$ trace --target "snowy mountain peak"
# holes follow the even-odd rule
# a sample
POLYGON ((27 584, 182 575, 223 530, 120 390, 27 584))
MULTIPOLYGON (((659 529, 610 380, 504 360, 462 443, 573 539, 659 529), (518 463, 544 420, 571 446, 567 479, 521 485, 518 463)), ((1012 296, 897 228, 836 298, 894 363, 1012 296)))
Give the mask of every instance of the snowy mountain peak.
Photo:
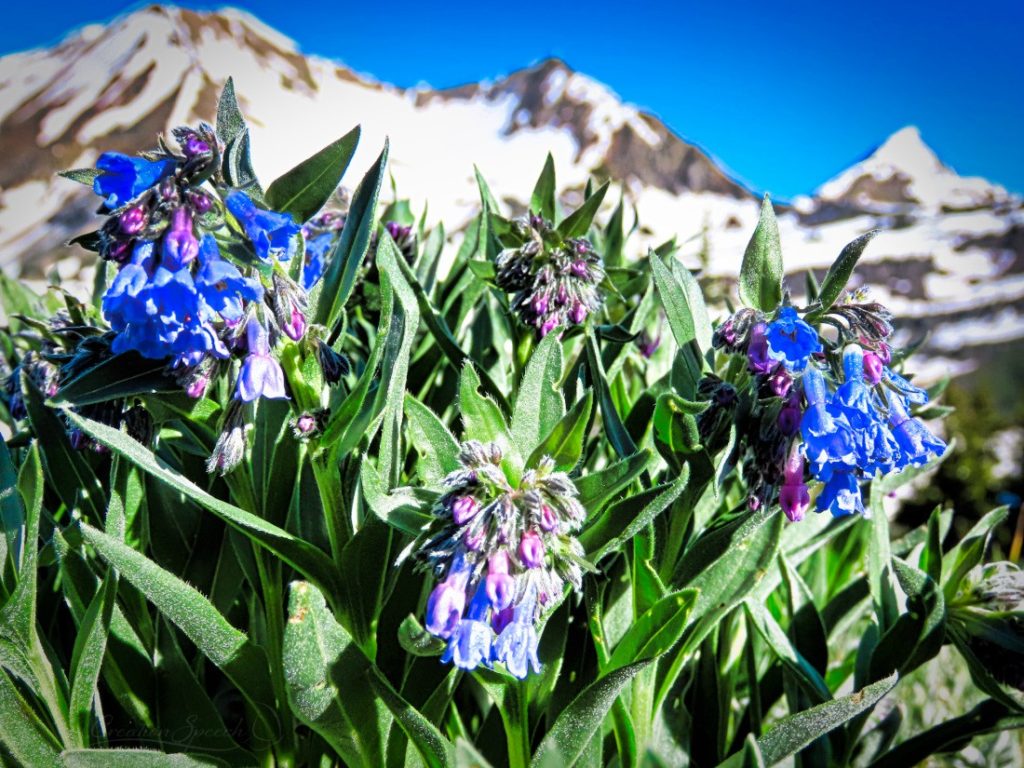
POLYGON ((903 213, 913 207, 934 211, 960 211, 991 207, 1009 202, 1010 197, 1004 188, 977 177, 962 177, 944 163, 924 141, 917 126, 907 126, 894 133, 864 160, 852 166, 819 188, 816 194, 819 205, 846 208, 853 212, 888 213, 903 213))

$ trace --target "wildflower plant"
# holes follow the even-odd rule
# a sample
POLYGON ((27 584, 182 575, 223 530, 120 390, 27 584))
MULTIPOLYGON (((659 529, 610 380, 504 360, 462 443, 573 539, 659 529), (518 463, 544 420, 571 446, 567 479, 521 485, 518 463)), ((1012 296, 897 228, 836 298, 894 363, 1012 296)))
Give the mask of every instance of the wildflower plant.
POLYGON ((949 508, 909 532, 889 531, 892 496, 945 458, 940 385, 920 389, 887 309, 846 284, 871 234, 849 244, 820 284, 810 275, 803 295, 785 288, 781 242, 769 200, 744 255, 735 305, 711 308, 672 240, 642 253, 623 200, 604 208, 608 184, 559 193, 550 156, 521 215, 507 215, 479 173, 480 211, 471 221, 429 225, 425 201, 380 201, 388 145, 348 195, 337 192, 360 137, 356 128, 264 187, 252 168, 249 134, 229 81, 213 125, 182 126, 142 155, 103 154, 94 167, 65 173, 97 194, 99 224, 76 242, 98 254, 92 299, 54 285, 42 296, 1 275, 4 446, 0 451, 0 754, 5 764, 456 765, 803 765, 911 765, 985 734, 1022 725, 1020 572, 989 549, 990 535, 1009 515, 996 509, 958 540, 949 508), (959 719, 907 734, 892 692, 904 676, 934 659, 950 645, 983 701, 959 719))

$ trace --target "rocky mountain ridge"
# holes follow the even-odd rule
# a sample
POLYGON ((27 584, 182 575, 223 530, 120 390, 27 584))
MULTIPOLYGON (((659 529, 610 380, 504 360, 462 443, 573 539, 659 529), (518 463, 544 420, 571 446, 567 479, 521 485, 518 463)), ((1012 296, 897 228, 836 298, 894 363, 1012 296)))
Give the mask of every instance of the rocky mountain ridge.
MULTIPOLYGON (((0 267, 11 274, 39 275, 61 253, 56 267, 65 275, 79 272, 84 252, 59 249, 63 241, 94 226, 95 199, 84 188, 54 176, 59 169, 91 165, 102 150, 135 151, 152 146, 156 134, 174 125, 212 118, 220 86, 232 75, 251 128, 256 170, 268 180, 359 123, 364 133, 350 172, 352 184, 391 137, 391 168, 399 193, 454 231, 477 209, 474 162, 509 209, 521 208, 548 151, 553 153, 562 185, 579 190, 590 174, 615 179, 639 214, 642 240, 653 244, 678 234, 685 263, 711 277, 734 276, 756 219, 758 200, 701 149, 683 140, 657 118, 626 103, 606 87, 552 58, 495 81, 441 90, 395 88, 333 62, 301 54, 294 43, 247 14, 233 10, 205 13, 154 5, 104 25, 82 28, 54 47, 0 58, 0 267)), ((960 177, 940 161, 912 127, 896 133, 873 153, 780 214, 780 227, 788 270, 825 269, 845 243, 872 227, 884 230, 867 251, 857 275, 899 314, 908 334, 932 331, 926 349, 938 370, 964 371, 1005 343, 1024 340, 1024 211, 1019 198, 984 180, 960 177)))

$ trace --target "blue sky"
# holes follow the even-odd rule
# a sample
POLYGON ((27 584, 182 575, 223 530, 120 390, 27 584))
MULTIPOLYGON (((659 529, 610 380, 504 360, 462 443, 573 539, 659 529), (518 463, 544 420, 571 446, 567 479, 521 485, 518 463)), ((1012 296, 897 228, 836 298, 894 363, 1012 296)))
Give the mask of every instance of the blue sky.
MULTIPOLYGON (((259 0, 237 4, 296 40, 303 51, 337 59, 360 71, 404 87, 423 82, 440 87, 496 77, 552 54, 579 70, 605 83, 625 99, 655 113, 682 136, 701 145, 748 185, 783 198, 809 191, 856 160, 902 126, 916 123, 927 143, 962 174, 983 176, 1024 192, 1024 57, 1019 53, 1024 4, 1010 0, 963 4, 863 0, 859 3, 807 2, 625 2, 548 0, 542 3, 423 2, 295 3, 259 0)), ((53 43, 73 27, 114 16, 133 6, 108 0, 73 2, 50 0, 42 14, 32 3, 9 3, 0 33, 0 51, 6 52, 53 43)), ((203 9, 225 4, 185 0, 181 5, 203 9)))

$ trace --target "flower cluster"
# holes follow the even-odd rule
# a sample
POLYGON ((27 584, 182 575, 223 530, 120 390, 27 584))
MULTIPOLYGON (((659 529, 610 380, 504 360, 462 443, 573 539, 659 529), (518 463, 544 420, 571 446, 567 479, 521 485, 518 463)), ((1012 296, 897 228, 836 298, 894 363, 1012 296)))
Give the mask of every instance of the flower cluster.
POLYGON ((598 287, 605 277, 602 261, 589 241, 583 238, 562 238, 548 221, 539 216, 531 214, 513 221, 513 231, 521 242, 517 247, 504 249, 497 257, 496 285, 512 296, 512 308, 524 323, 534 328, 542 338, 555 329, 582 325, 588 316, 601 310, 602 300, 598 287))
POLYGON ((516 488, 511 485, 501 467, 502 453, 498 445, 469 441, 462 445, 459 459, 462 467, 444 479, 447 490, 433 509, 442 527, 419 546, 418 555, 440 580, 429 597, 425 625, 430 633, 448 642, 443 658, 466 670, 499 662, 514 676, 524 679, 530 670, 539 671, 537 622, 543 611, 561 598, 565 583, 581 589, 583 549, 574 536, 586 516, 573 483, 566 473, 553 471, 554 463, 548 456, 524 473, 516 488))
POLYGON ((771 500, 774 493, 789 520, 801 520, 811 501, 807 483, 814 479, 824 484, 815 501, 818 512, 828 510, 835 516, 865 512, 860 487, 861 480, 924 464, 945 450, 945 443, 909 413, 914 405, 926 404, 929 396, 890 368, 892 354, 889 339, 892 329, 889 313, 878 304, 865 302, 864 294, 854 294, 820 319, 838 330, 837 342, 826 341, 792 306, 782 306, 770 320, 755 310, 742 309, 716 329, 715 346, 745 357, 745 372, 753 394, 749 411, 744 471, 754 508, 771 500))

